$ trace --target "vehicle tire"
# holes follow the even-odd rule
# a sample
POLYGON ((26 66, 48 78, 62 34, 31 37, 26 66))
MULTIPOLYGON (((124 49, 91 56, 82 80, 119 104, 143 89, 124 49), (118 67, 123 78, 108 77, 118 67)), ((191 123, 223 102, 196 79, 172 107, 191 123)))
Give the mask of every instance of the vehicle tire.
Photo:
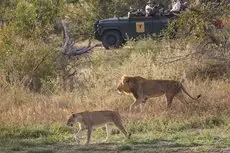
POLYGON ((102 43, 105 49, 118 48, 122 46, 123 39, 122 38, 119 32, 115 30, 110 30, 105 32, 104 32, 102 36, 102 43))

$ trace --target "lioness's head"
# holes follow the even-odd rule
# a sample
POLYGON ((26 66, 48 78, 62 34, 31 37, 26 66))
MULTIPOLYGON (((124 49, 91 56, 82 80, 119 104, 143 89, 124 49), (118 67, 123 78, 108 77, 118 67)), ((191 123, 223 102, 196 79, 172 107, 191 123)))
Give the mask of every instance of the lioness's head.
POLYGON ((122 76, 117 89, 121 94, 121 92, 130 93, 131 92, 130 87, 130 77, 124 76, 122 76))
POLYGON ((82 120, 82 116, 80 114, 76 114, 72 113, 72 114, 69 118, 67 122, 67 126, 73 126, 76 122, 80 122, 82 120))

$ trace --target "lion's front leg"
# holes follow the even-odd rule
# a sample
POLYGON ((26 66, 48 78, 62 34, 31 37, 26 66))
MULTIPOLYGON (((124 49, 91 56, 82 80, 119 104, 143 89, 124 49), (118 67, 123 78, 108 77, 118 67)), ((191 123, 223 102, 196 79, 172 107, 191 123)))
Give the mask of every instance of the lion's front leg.
POLYGON ((130 110, 131 112, 134 108, 135 110, 138 105, 140 106, 139 109, 140 107, 140 112, 144 111, 143 110, 144 103, 145 103, 147 99, 148 98, 144 96, 143 90, 141 85, 138 85, 137 90, 137 91, 133 93, 134 98, 136 99, 134 103, 130 106, 130 110))
POLYGON ((140 105, 140 112, 144 112, 143 111, 145 107, 145 102, 142 102, 140 105))
POLYGON ((143 100, 139 99, 141 100, 136 100, 134 103, 130 105, 130 111, 134 111, 132 110, 136 109, 137 106, 142 104, 143 102, 143 100))

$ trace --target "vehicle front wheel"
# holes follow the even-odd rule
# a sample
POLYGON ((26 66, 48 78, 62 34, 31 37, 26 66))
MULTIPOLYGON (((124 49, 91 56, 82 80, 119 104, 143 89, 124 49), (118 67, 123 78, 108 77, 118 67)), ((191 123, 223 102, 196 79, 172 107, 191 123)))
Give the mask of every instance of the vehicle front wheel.
POLYGON ((110 31, 106 31, 102 36, 102 43, 105 49, 116 48, 118 48, 122 46, 123 39, 122 38, 119 32, 115 30, 108 30, 110 31))

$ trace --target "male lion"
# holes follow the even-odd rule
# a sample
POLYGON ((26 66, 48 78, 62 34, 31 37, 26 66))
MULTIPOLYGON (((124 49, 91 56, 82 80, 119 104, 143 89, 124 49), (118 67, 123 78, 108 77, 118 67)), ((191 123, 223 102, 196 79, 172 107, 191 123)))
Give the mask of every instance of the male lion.
POLYGON ((130 107, 130 111, 131 110, 139 104, 142 112, 142 104, 144 104, 148 98, 154 97, 158 97, 165 94, 167 101, 167 107, 170 108, 174 97, 177 97, 180 101, 184 101, 181 98, 179 93, 183 92, 188 95, 191 99, 195 100, 199 98, 201 95, 199 95, 195 98, 193 97, 188 93, 180 82, 172 80, 150 80, 143 78, 139 76, 130 77, 128 76, 122 76, 119 85, 117 89, 120 93, 121 92, 134 95, 135 101, 130 107))
POLYGON ((68 126, 73 126, 75 122, 76 123, 79 123, 79 130, 75 135, 76 142, 79 143, 78 136, 82 130, 88 129, 87 130, 87 140, 86 144, 89 144, 93 128, 97 126, 104 125, 106 126, 107 137, 106 137, 105 141, 107 141, 110 132, 109 125, 110 127, 111 123, 114 123, 121 132, 128 138, 130 137, 130 134, 128 134, 122 124, 121 119, 121 118, 118 112, 112 111, 94 111, 90 112, 88 111, 84 111, 86 112, 82 112, 74 114, 71 115, 68 120, 67 123, 68 126))

